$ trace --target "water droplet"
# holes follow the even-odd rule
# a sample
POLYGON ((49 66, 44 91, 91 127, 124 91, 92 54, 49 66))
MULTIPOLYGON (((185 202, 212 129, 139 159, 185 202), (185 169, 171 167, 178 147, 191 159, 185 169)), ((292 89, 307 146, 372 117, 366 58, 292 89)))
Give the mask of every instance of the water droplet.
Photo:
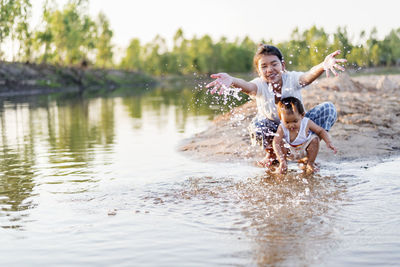
POLYGON ((309 195, 310 191, 311 190, 307 187, 306 189, 305 187, 305 194, 308 195, 309 195))

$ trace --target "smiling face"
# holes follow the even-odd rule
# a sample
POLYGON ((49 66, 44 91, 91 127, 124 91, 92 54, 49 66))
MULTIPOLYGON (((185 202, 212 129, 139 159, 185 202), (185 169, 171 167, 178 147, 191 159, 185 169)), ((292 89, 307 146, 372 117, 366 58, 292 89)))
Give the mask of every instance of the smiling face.
POLYGON ((282 74, 285 69, 285 63, 279 60, 279 58, 275 55, 262 55, 259 59, 257 64, 258 68, 257 69, 259 74, 266 82, 274 84, 280 84, 281 86, 282 80, 282 74))
POLYGON ((300 129, 301 121, 303 117, 300 113, 295 110, 296 111, 286 110, 288 109, 283 109, 281 113, 281 121, 286 128, 291 132, 298 132, 300 129))

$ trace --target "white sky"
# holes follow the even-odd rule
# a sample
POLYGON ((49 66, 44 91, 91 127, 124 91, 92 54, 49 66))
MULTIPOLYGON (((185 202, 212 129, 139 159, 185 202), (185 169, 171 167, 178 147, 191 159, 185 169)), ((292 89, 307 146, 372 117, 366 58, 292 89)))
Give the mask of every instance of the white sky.
POLYGON ((89 13, 96 16, 100 10, 106 14, 110 21, 115 34, 115 43, 126 46, 131 38, 137 37, 146 42, 150 41, 158 34, 170 40, 178 28, 182 27, 186 37, 190 39, 194 35, 201 36, 207 33, 214 38, 218 38, 224 35, 230 39, 237 37, 249 36, 255 41, 259 41, 263 38, 267 40, 271 39, 277 42, 290 39, 290 34, 297 25, 302 31, 314 25, 322 27, 328 32, 334 32, 338 26, 347 26, 349 32, 358 35, 363 29, 369 32, 373 26, 377 27, 379 36, 382 37, 392 29, 400 28, 400 20, 399 16, 400 6, 400 0, 337 0, 333 1, 309 0, 248 0, 244 1, 236 0, 100 0, 90 0, 89 13))
MULTIPOLYGON (((255 42, 271 39, 275 42, 290 40, 290 34, 297 25, 301 31, 309 28, 314 24, 325 29, 329 33, 335 32, 338 26, 347 26, 350 36, 355 36, 355 42, 362 29, 369 33, 372 28, 376 26, 379 38, 383 38, 392 29, 400 28, 400 21, 399 16, 400 0, 337 0, 333 1, 313 0, 244 0, 148 0, 89 0, 89 13, 94 19, 101 10, 105 13, 109 20, 114 33, 113 41, 116 47, 126 48, 132 38, 139 38, 142 43, 147 43, 159 34, 169 42, 178 28, 182 28, 186 38, 191 38, 195 35, 200 36, 208 33, 215 41, 224 36, 231 40, 237 37, 242 38, 247 35, 255 42)), ((44 0, 32 0, 33 8, 33 25, 41 14, 44 0)), ((61 8, 67 0, 57 0, 61 8)))

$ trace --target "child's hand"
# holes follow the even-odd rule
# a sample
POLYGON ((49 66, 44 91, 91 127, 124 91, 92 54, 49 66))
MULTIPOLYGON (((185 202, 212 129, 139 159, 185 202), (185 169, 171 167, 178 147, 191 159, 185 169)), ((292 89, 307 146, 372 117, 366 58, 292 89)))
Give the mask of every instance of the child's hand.
POLYGON ((285 174, 287 170, 287 162, 284 160, 283 159, 280 163, 278 170, 278 173, 283 174, 285 174))
POLYGON ((206 88, 214 87, 210 90, 211 95, 217 92, 219 89, 219 94, 221 95, 225 89, 229 88, 233 83, 233 78, 229 75, 225 73, 219 73, 217 74, 212 74, 210 77, 215 79, 217 79, 212 82, 206 85, 206 88))
POLYGON ((331 143, 328 143, 326 144, 329 149, 331 149, 334 153, 335 155, 337 152, 337 150, 335 146, 331 143))
POLYGON ((344 63, 348 61, 345 59, 337 59, 334 57, 338 55, 342 52, 339 50, 336 51, 328 55, 325 59, 323 63, 323 67, 326 72, 326 76, 329 77, 329 70, 336 76, 338 75, 335 69, 337 69, 342 71, 346 70, 341 66, 336 63, 344 63))

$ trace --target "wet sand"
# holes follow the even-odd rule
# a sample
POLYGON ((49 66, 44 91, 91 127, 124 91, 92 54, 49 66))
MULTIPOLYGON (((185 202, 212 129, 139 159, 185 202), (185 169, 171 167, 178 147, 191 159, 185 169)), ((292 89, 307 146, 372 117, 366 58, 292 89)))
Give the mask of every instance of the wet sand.
MULTIPOLYGON (((304 104, 307 110, 324 101, 332 101, 336 107, 338 114, 338 120, 329 132, 334 144, 339 149, 336 155, 326 148, 325 144, 322 140, 317 161, 341 161, 363 159, 380 159, 400 154, 400 75, 377 75, 350 77, 344 73, 337 77, 319 79, 302 91, 304 104)), ((264 156, 262 148, 251 146, 247 128, 251 120, 257 112, 255 101, 249 101, 243 105, 235 108, 229 112, 215 118, 209 128, 182 142, 178 149, 187 155, 203 161, 220 161, 225 162, 246 161, 253 163, 264 156)))

